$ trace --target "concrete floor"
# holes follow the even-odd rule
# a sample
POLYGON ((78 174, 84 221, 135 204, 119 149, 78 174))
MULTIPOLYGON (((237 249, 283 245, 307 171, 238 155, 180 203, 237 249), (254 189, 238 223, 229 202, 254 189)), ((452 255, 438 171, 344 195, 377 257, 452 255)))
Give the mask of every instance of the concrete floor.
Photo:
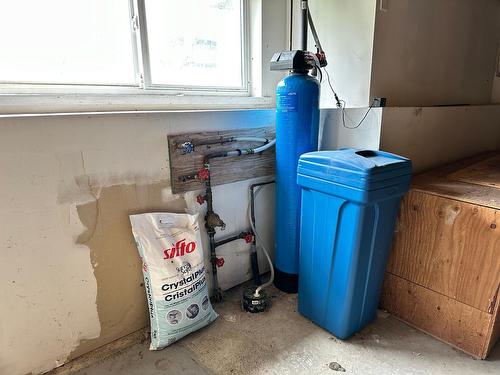
POLYGON ((241 311, 240 306, 241 287, 227 292, 225 302, 214 307, 221 317, 211 325, 186 337, 162 351, 150 352, 147 343, 137 344, 120 354, 80 371, 78 375, 107 375, 111 374, 134 375, 173 374, 177 375, 230 374, 336 374, 329 365, 335 361, 349 374, 400 374, 476 374, 500 374, 500 344, 495 347, 488 360, 476 360, 423 333, 408 326, 385 313, 380 312, 377 321, 347 341, 341 341, 301 316, 296 311, 297 295, 286 295, 275 289, 271 290, 273 305, 268 312, 255 315, 241 311))

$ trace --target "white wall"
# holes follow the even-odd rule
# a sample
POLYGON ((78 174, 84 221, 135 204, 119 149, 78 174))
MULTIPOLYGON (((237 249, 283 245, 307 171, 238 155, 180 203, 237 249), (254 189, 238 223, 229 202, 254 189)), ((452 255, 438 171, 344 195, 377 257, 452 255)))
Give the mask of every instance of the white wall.
MULTIPOLYGON (((499 100, 499 82, 494 83, 498 42, 500 35, 500 3, 496 0, 334 0, 309 0, 310 10, 329 63, 326 69, 330 72, 333 86, 340 98, 346 100, 346 107, 367 107, 373 97, 387 97, 387 106, 426 106, 476 104, 488 104, 499 100)), ((293 0, 293 49, 300 48, 300 0, 293 0)), ((323 78, 321 108, 334 108, 336 103, 325 77, 323 78)), ((308 50, 315 51, 313 39, 309 32, 308 50)))
MULTIPOLYGON (((340 109, 321 110, 321 127, 322 131, 321 150, 329 150, 346 147, 373 149, 380 149, 407 157, 412 160, 414 174, 464 158, 489 151, 500 149, 500 105, 482 106, 424 107, 395 107, 373 108, 359 127, 355 129, 344 128, 340 109)), ((350 127, 357 125, 366 112, 366 109, 346 109, 346 125, 350 127)))
POLYGON ((379 149, 381 128, 382 112, 382 108, 373 108, 369 110, 366 108, 346 108, 344 115, 340 109, 325 109, 321 111, 321 118, 320 122, 321 130, 320 150, 332 150, 346 147, 371 149, 375 150, 379 149))
POLYGON ((275 52, 286 49, 288 45, 288 32, 287 28, 288 20, 287 5, 289 0, 275 0, 271 1, 261 0, 262 2, 262 12, 263 38, 261 43, 262 53, 262 74, 263 90, 261 95, 265 97, 271 97, 275 101, 275 91, 277 83, 283 78, 285 72, 274 71, 270 71, 270 60, 275 52))
POLYGON ((441 165, 484 152, 500 149, 500 105, 483 106, 429 107, 384 108, 383 112, 380 145, 381 149, 408 157, 413 160, 413 169, 415 173, 421 172, 441 165))
POLYGON ((379 6, 376 13, 371 90, 371 97, 387 97, 389 106, 427 106, 453 104, 490 104, 493 77, 500 29, 499 25, 500 3, 496 0, 383 0, 384 8, 380 9, 380 0, 378 0, 379 6))
MULTIPOLYGON (((365 107, 369 105, 370 83, 376 0, 309 0, 310 11, 322 45, 327 55, 328 64, 326 68, 330 74, 332 84, 339 97, 346 101, 346 107, 365 107)), ((294 0, 293 39, 293 49, 300 49, 300 1, 294 0)), ((329 87, 325 76, 323 80, 320 105, 323 108, 334 108, 336 104, 332 93, 329 87)), ((316 50, 311 34, 309 33, 308 50, 315 52, 316 50)))
MULTIPOLYGON (((148 324, 140 264, 127 220, 130 213, 164 210, 202 212, 206 209, 195 202, 196 192, 174 196, 170 190, 167 139, 167 134, 182 131, 213 130, 269 126, 274 124, 274 110, 250 111, 103 115, 48 116, 16 118, 0 118, 0 167, 2 179, 0 186, 0 290, 2 302, 0 306, 0 374, 16 375, 48 370, 74 357, 143 327, 148 324)), ((246 217, 248 180, 214 188, 214 206, 228 225, 224 233, 218 233, 218 239, 249 228, 246 217)), ((240 242, 220 249, 226 262, 221 271, 221 285, 230 287, 247 279, 250 275, 249 246, 240 242)), ((269 207, 273 207, 272 187, 261 194, 258 220, 268 248, 272 248, 273 214, 269 207)), ((208 246, 204 246, 206 259, 208 265, 208 246)))
POLYGON ((251 59, 250 64, 251 86, 251 95, 258 97, 270 97, 274 106, 275 100, 275 86, 286 73, 277 71, 270 71, 270 67, 269 63, 272 57, 275 52, 287 49, 289 32, 288 27, 288 0, 275 0, 271 1, 259 0, 250 0, 250 13, 249 17, 250 29, 250 46, 249 50, 251 59))

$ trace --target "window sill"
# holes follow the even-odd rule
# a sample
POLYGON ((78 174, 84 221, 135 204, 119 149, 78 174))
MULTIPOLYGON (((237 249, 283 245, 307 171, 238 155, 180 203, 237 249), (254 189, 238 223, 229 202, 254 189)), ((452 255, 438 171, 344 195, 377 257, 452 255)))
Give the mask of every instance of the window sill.
POLYGON ((185 111, 210 110, 257 109, 267 109, 274 108, 274 98, 268 97, 222 96, 207 96, 155 94, 80 94, 0 94, 0 116, 27 116, 57 114, 95 113, 140 112, 185 111))

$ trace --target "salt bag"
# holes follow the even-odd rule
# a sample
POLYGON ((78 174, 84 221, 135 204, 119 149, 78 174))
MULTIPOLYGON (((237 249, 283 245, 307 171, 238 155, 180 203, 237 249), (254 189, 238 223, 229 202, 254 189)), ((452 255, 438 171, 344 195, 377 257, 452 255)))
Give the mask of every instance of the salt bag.
POLYGON ((209 299, 201 237, 197 219, 197 215, 168 213, 146 213, 148 214, 129 215, 133 234, 143 265, 143 272, 151 326, 151 341, 150 350, 158 350, 163 348, 194 331, 198 330, 214 321, 218 315, 213 309, 209 299))

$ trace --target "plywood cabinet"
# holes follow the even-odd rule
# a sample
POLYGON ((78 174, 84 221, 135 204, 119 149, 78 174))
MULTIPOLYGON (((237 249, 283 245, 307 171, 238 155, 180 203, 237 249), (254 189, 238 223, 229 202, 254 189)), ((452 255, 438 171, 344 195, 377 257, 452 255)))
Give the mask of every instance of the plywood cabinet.
POLYGON ((485 358, 499 335, 500 317, 498 304, 500 276, 500 152, 465 161, 415 177, 412 188, 402 201, 393 244, 384 283, 381 306, 405 321, 479 358, 485 358))

